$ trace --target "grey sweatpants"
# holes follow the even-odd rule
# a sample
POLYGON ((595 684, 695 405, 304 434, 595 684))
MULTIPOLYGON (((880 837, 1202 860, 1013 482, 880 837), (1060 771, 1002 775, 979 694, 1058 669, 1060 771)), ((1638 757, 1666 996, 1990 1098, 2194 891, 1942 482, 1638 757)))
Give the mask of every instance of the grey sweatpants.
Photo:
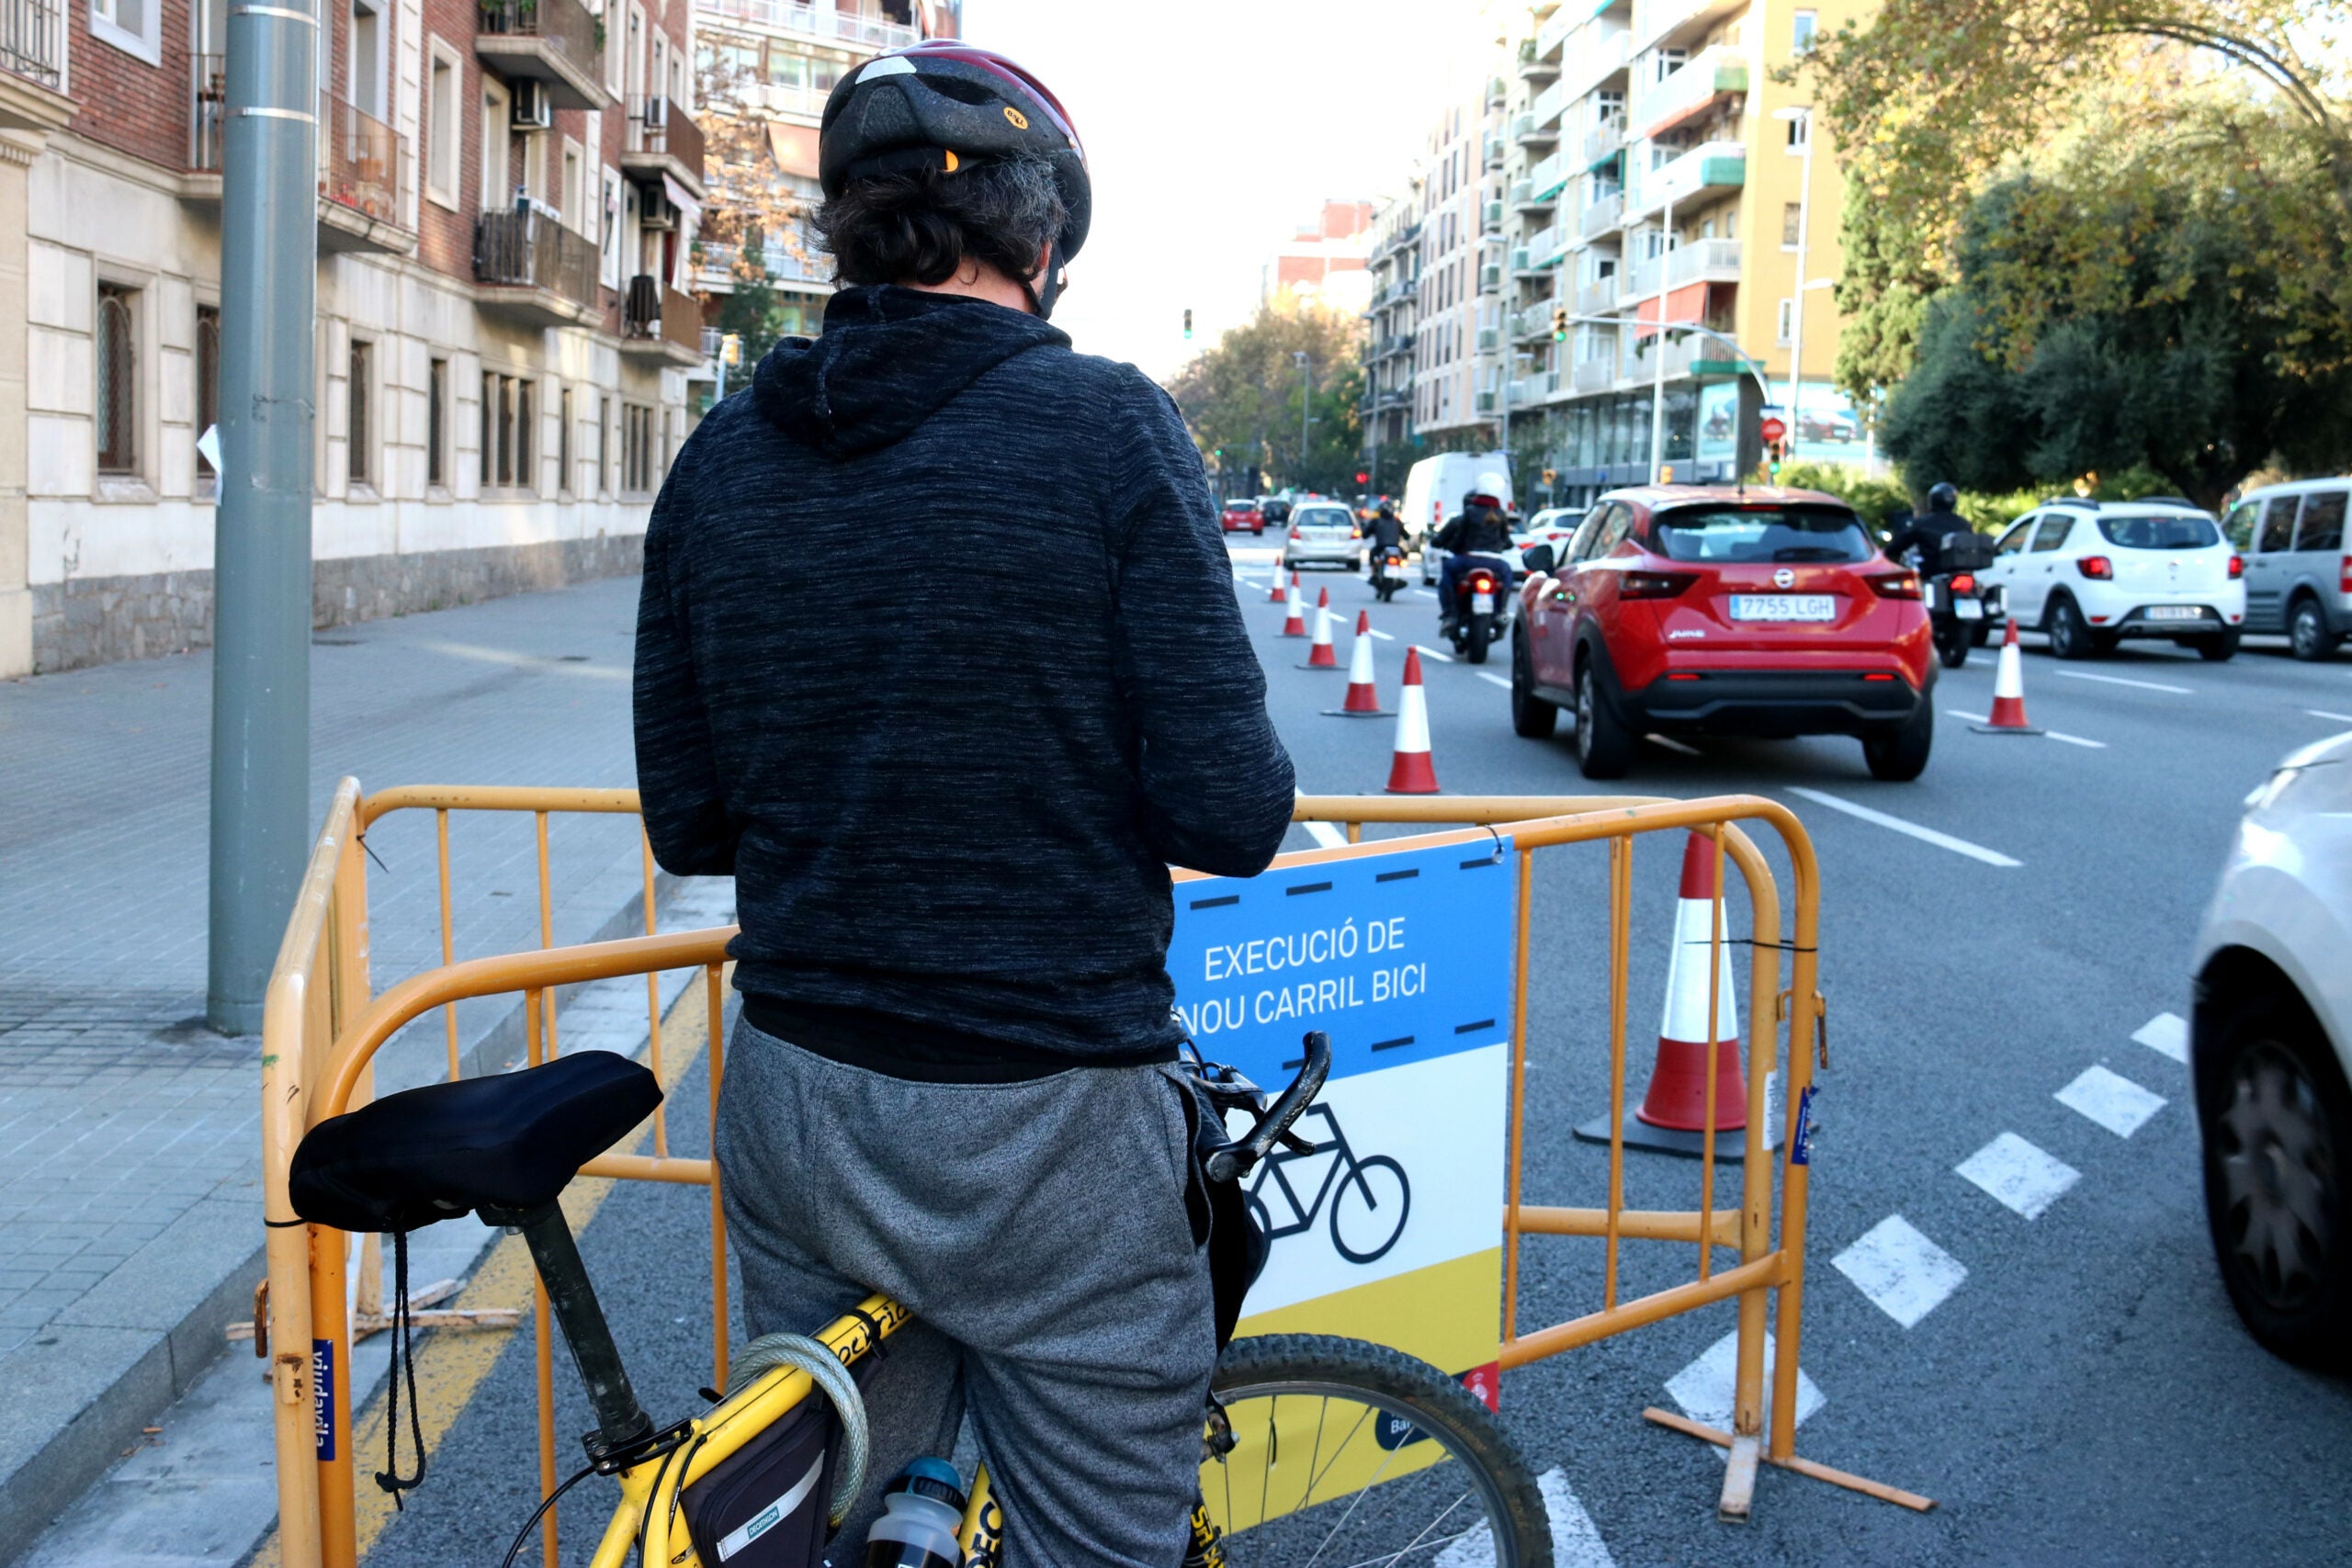
POLYGON ((716 1145, 730 1238, 741 1262, 744 1311, 752 1332, 813 1332, 878 1290, 910 1306, 918 1321, 893 1336, 866 1391, 875 1447, 867 1490, 833 1544, 835 1568, 859 1562, 879 1487, 915 1454, 950 1455, 966 1405, 1004 1512, 1010 1568, 1172 1568, 1183 1557, 1197 1481, 1204 1397, 1216 1354, 1206 1253, 1194 1247, 1183 1194, 1191 1162, 1182 1086, 1161 1067, 1074 1069, 1022 1084, 974 1085, 910 1082, 828 1060, 739 1022, 724 1077, 716 1145))

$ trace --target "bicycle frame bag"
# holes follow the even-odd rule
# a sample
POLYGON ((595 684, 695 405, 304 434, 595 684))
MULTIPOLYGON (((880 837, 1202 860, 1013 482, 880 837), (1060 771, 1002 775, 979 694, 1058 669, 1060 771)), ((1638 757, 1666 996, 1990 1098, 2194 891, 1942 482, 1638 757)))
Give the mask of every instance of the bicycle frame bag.
POLYGON ((704 1568, 820 1568, 829 1532, 828 1512, 841 1449, 839 1421, 824 1394, 812 1390, 809 1396, 679 1495, 688 1534, 704 1568))

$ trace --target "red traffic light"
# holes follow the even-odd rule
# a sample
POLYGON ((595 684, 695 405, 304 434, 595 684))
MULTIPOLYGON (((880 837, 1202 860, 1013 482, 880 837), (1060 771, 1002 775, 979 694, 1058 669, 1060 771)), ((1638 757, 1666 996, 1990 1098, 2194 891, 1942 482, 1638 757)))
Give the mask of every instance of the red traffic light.
POLYGON ((1360 485, 1369 483, 1369 472, 1361 470, 1355 473, 1355 482, 1360 485))
POLYGON ((1767 444, 1780 442, 1786 434, 1786 426, 1780 418, 1768 416, 1761 421, 1758 429, 1759 437, 1767 444))

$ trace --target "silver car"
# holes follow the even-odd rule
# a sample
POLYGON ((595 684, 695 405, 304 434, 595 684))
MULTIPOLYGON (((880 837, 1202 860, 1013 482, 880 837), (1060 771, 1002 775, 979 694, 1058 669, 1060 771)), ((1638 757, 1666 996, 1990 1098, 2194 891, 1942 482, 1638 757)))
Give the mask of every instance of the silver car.
POLYGON ((2352 732, 2294 751, 2252 795, 2197 944, 2189 1061, 2203 1150, 2203 1177, 2211 1238, 2227 1292, 2252 1334, 2269 1349, 2295 1362, 2341 1368, 2352 1363, 2352 732))
POLYGON ((1295 505, 1285 531, 1282 564, 1285 568, 1309 564, 1335 565, 1361 570, 1365 545, 1362 527, 1350 507, 1335 502, 1306 502, 1295 505))

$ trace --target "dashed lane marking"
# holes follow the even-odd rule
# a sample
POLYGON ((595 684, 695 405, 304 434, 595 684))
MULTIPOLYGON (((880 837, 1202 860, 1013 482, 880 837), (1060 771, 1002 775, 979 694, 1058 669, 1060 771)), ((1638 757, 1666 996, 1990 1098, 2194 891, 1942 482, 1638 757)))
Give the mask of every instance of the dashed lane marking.
POLYGON ((1396 640, 1392 634, 1381 631, 1376 628, 1368 628, 1369 635, 1378 639, 1391 641, 1396 640))
POLYGON ((2334 712, 2326 710, 2306 709, 2308 715, 2336 722, 2352 723, 2352 715, 2334 712))
POLYGON ((1345 832, 1339 825, 1328 821, 1312 820, 1300 824, 1319 847, 1326 848, 1342 847, 1348 842, 1345 832))
POLYGON ((2059 1101, 2120 1137, 2129 1138, 2167 1102, 2161 1097, 2100 1065, 2089 1067, 2053 1096, 2059 1101))
POLYGON ((1411 645, 1423 655, 1443 663, 1452 663, 1455 661, 1452 655, 1424 645, 1411 645))
POLYGON ((1511 682, 1508 678, 1486 671, 1479 671, 1478 678, 1489 683, 1499 687, 1507 691, 1510 689, 1511 682))
POLYGON ((2188 1043, 2188 1024, 2179 1015, 2168 1011, 2158 1014, 2132 1034, 2132 1039, 2178 1063, 2186 1064, 2188 1043))
POLYGON ((1615 1561, 1607 1549, 1594 1522, 1569 1487, 1564 1471, 1555 1467, 1538 1478, 1538 1488, 1545 1506, 1552 1540, 1555 1568, 1615 1568, 1615 1561))
POLYGON ((2165 683, 2085 671, 2058 669, 2050 672, 2062 677, 2154 691, 2176 694, 2194 694, 2191 689, 2165 683))
POLYGON ((1434 590, 1425 587, 1420 587, 1410 590, 1414 594, 1431 600, 1437 599, 1438 595, 1434 590))
POLYGON ((1649 733, 1643 736, 1644 739, 1660 747, 1690 757, 1700 757, 1704 754, 1697 748, 1679 740, 1655 733, 1649 733))
POLYGON ((2080 1172, 2017 1134, 2006 1132, 1955 1168, 1955 1172, 2028 1221, 2037 1218, 2079 1179, 2080 1172))
MULTIPOLYGON (((1736 1330, 1724 1336, 1667 1382, 1666 1391, 1688 1418, 1729 1431, 1734 1422, 1737 1337, 1736 1330)), ((1795 1421, 1801 1425, 1826 1403, 1825 1396, 1799 1364, 1795 1421)), ((1774 1382, 1772 1369, 1777 1349, 1772 1335, 1766 1334, 1764 1355, 1768 1427, 1770 1423, 1769 1402, 1774 1382)))
POLYGON ((1824 792, 1803 786, 1789 786, 1791 793, 1850 816, 1996 867, 2016 868, 2022 863, 1990 849, 1824 792))
MULTIPOLYGON (((2049 739, 2091 749, 2107 749, 2107 743, 2052 730, 2047 730, 2041 732, 2049 739)), ((1977 725, 1987 725, 1990 721, 1986 716, 1951 709, 1947 709, 1947 716, 1977 725)))
POLYGON ((1966 1280, 1968 1269, 1897 1213, 1888 1216, 1832 1259, 1832 1264, 1877 1306, 1906 1330, 1943 1303, 1966 1280))

